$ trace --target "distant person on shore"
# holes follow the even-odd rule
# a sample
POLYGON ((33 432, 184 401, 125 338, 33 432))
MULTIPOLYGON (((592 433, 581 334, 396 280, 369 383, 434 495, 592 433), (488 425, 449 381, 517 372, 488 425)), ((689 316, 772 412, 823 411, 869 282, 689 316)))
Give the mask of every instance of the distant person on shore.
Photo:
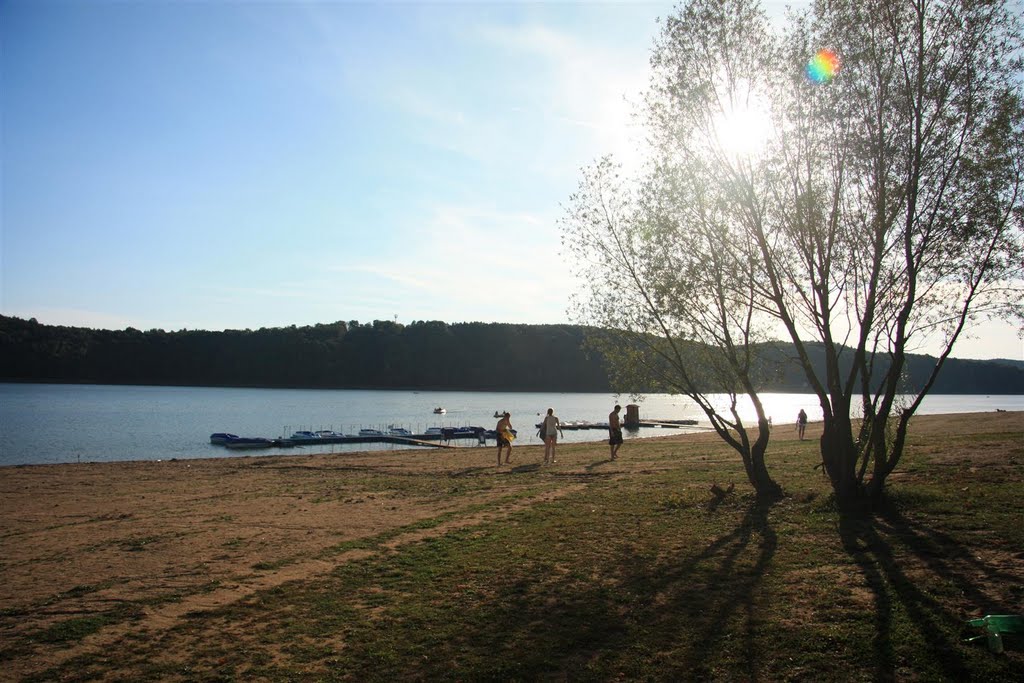
POLYGON ((510 463, 513 436, 509 412, 505 412, 497 424, 495 429, 497 437, 497 465, 500 467, 502 463, 502 451, 503 447, 507 447, 505 462, 506 464, 510 463))
POLYGON ((617 460, 617 453, 623 442, 621 422, 619 415, 622 406, 616 404, 608 419, 609 429, 610 456, 611 460, 617 460))
POLYGON ((556 431, 561 434, 562 430, 560 424, 560 420, 553 414, 553 408, 549 408, 547 412, 547 416, 543 419, 540 430, 542 439, 545 447, 544 456, 544 464, 556 462, 555 457, 555 449, 557 441, 556 431))
POLYGON ((808 418, 807 414, 804 409, 801 408, 798 414, 797 423, 798 436, 800 440, 804 440, 805 434, 808 418))

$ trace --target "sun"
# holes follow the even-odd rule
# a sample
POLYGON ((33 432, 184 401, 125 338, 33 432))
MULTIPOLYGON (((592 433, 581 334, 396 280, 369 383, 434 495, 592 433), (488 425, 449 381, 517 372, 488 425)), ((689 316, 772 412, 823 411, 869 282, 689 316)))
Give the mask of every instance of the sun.
POLYGON ((721 98, 722 105, 712 118, 711 143, 715 150, 731 160, 752 158, 758 156, 763 152, 772 133, 772 126, 770 108, 767 101, 752 91, 748 90, 740 96, 721 98))

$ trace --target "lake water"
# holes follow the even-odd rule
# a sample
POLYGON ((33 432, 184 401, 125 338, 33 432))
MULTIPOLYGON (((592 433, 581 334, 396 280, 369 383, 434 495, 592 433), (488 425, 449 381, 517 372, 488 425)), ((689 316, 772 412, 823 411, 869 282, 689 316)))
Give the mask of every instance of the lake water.
MULTIPOLYGON (((598 393, 538 393, 214 388, 0 383, 0 465, 165 459, 397 449, 406 447, 383 444, 334 445, 239 452, 208 444, 211 432, 228 432, 244 436, 284 437, 299 429, 328 429, 353 435, 363 428, 385 429, 394 424, 420 434, 428 427, 479 426, 494 429, 494 411, 509 411, 519 435, 516 444, 540 444, 534 425, 550 406, 562 420, 604 422, 615 403, 629 404, 629 397, 598 393), (446 415, 433 415, 434 407, 446 407, 446 415)), ((925 398, 920 414, 1024 410, 1024 396, 937 395, 925 398)), ((672 394, 646 395, 639 405, 642 420, 697 419, 701 430, 709 427, 705 417, 689 399, 672 394)), ((764 405, 776 425, 791 424, 800 408, 806 409, 812 421, 820 418, 821 411, 813 394, 763 394, 764 405)), ((604 430, 565 431, 564 441, 598 441, 608 438, 604 430)), ((629 438, 659 436, 686 430, 645 428, 625 435, 629 438)))

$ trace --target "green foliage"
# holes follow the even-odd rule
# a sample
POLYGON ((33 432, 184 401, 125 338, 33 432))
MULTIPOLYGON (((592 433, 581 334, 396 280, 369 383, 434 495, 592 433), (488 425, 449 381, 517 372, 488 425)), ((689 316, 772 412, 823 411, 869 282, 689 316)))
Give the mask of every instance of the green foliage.
POLYGON ((958 339, 986 318, 1024 321, 1024 34, 1020 14, 1013 2, 848 0, 822 1, 790 13, 777 31, 756 0, 687 0, 665 20, 651 59, 652 75, 641 113, 650 150, 647 166, 628 174, 609 157, 584 170, 579 190, 569 199, 564 241, 574 253, 580 290, 576 321, 619 332, 626 343, 599 346, 637 385, 649 382, 685 393, 700 405, 724 440, 744 426, 701 402, 706 385, 750 397, 757 409, 766 339, 785 333, 807 390, 816 393, 824 414, 823 463, 839 497, 846 502, 880 498, 886 478, 900 461, 908 422, 928 391, 941 391, 940 375, 958 339), (839 56, 840 71, 825 85, 805 76, 808 60, 824 46, 839 56), (930 365, 912 361, 910 352, 927 342, 942 350, 930 365), (850 415, 866 418, 855 434, 850 415), (764 128, 761 141, 750 134, 759 124, 764 128), (622 292, 635 304, 621 308, 622 292))

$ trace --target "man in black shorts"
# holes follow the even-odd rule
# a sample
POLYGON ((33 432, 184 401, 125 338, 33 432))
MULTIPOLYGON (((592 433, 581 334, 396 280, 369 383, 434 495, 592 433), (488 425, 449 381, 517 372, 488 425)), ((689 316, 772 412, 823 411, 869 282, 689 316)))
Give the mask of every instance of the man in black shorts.
POLYGON ((615 405, 613 410, 609 415, 609 430, 610 436, 609 440, 611 456, 611 460, 617 459, 617 453, 623 442, 621 423, 619 415, 621 409, 621 405, 615 405))

